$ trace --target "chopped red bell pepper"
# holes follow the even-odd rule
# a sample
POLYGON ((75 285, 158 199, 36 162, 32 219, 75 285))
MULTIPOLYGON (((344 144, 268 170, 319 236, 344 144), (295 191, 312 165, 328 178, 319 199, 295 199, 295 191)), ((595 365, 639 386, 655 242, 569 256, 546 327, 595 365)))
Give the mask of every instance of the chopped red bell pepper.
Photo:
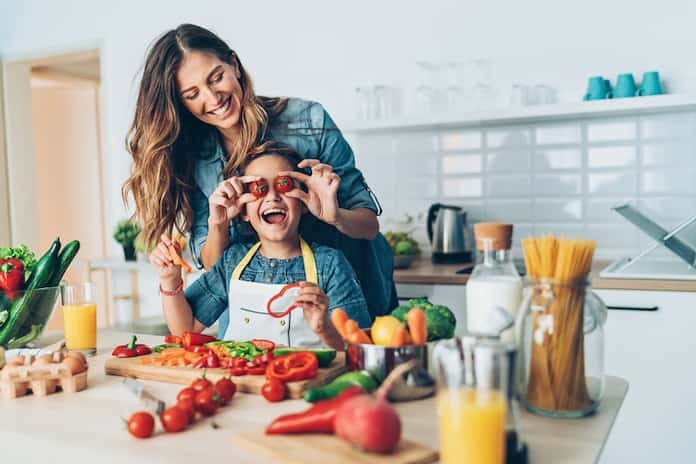
POLYGON ((264 339, 252 339, 250 342, 257 348, 261 350, 272 351, 275 347, 275 343, 272 341, 264 339))
POLYGON ((267 367, 268 366, 262 365, 260 366, 251 367, 246 368, 247 372, 247 374, 252 375, 264 375, 266 371, 267 367))
POLYGON ((318 369, 318 361, 314 353, 301 351, 274 358, 269 364, 266 370, 266 377, 270 379, 274 378, 284 382, 303 380, 315 377, 318 369))
POLYGON ((190 346, 185 348, 186 350, 187 351, 196 353, 206 355, 212 351, 208 348, 204 346, 200 345, 193 345, 195 346, 190 346))
POLYGON ((307 410, 301 413, 292 414, 281 416, 274 420, 266 429, 266 434, 320 433, 334 433, 334 420, 338 409, 348 400, 365 392, 360 386, 350 386, 341 392, 337 397, 316 402, 307 410))
POLYGON ((218 357, 212 350, 206 357, 206 366, 209 368, 216 368, 220 367, 220 362, 218 357))
POLYGON ((147 345, 143 344, 136 344, 137 337, 133 334, 130 341, 128 344, 118 346, 112 351, 112 355, 119 358, 127 358, 150 354, 151 350, 147 345))
POLYGON ((164 339, 165 344, 177 344, 181 345, 183 343, 181 337, 173 335, 166 335, 164 339))
POLYGON ((0 259, 0 290, 5 291, 7 298, 14 300, 19 294, 24 284, 24 263, 20 260, 16 258, 9 258, 7 259, 0 259))
POLYGON ((195 332, 184 332, 182 335, 182 341, 185 348, 188 348, 194 346, 201 346, 207 343, 212 342, 218 340, 215 337, 195 332))
POLYGON ((247 375, 247 371, 246 367, 235 367, 231 368, 230 373, 233 376, 242 376, 247 375))

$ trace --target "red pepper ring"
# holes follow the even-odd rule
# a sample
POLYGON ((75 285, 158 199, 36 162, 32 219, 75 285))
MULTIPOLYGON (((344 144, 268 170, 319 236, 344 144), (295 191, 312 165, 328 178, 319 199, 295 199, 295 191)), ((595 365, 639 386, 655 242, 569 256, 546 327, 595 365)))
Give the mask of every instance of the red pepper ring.
POLYGON ((284 382, 304 380, 315 377, 318 369, 318 361, 316 355, 310 352, 304 352, 300 351, 275 358, 270 361, 266 369, 266 377, 270 379, 274 378, 284 382))
POLYGON ((297 305, 295 304, 290 305, 284 312, 280 313, 275 313, 271 310, 271 306, 273 302, 283 297, 286 292, 291 289, 296 287, 300 287, 300 283, 293 283, 285 286, 275 295, 274 295, 268 300, 267 307, 267 313, 272 317, 277 318, 281 318, 287 315, 293 310, 297 308, 297 305))

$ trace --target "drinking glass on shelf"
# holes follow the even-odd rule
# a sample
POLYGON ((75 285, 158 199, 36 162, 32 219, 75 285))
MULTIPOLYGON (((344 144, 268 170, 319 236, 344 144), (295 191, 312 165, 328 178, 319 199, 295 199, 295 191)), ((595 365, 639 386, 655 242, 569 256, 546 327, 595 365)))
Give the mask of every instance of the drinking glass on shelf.
POLYGON ((515 107, 527 106, 529 103, 529 86, 522 84, 514 84, 511 89, 509 98, 510 106, 515 107))
POLYGON ((96 321, 96 286, 91 281, 79 284, 69 284, 61 286, 61 294, 66 348, 71 351, 80 351, 88 355, 94 355, 96 351, 97 326, 96 321))
POLYGON ((416 90, 416 96, 415 100, 417 112, 423 114, 430 114, 434 112, 435 104, 435 96, 436 90, 434 87, 434 82, 435 78, 434 74, 435 70, 431 62, 417 62, 419 80, 419 84, 416 90))
POLYGON ((461 63, 450 62, 445 65, 446 84, 445 93, 446 106, 447 110, 452 111, 460 110, 464 102, 464 90, 461 85, 461 63))
POLYGON ((536 104, 549 104, 556 103, 556 93, 555 89, 549 86, 542 84, 536 84, 533 89, 534 99, 536 104))
POLYGON ((356 114, 356 119, 364 121, 372 118, 373 96, 371 87, 356 87, 355 92, 356 114))
POLYGON ((505 438, 507 407, 507 391, 509 387, 509 368, 507 355, 500 347, 500 342, 492 341, 482 341, 470 343, 458 338, 445 341, 437 345, 434 351, 438 387, 436 400, 439 419, 440 447, 440 462, 444 464, 464 463, 473 464, 503 464, 505 457, 505 438))

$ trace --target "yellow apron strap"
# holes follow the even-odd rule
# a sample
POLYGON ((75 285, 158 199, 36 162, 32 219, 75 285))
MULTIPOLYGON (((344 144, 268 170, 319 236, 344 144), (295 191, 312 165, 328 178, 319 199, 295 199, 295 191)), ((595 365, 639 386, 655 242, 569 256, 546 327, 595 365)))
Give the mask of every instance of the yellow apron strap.
POLYGON ((232 280, 239 280, 241 274, 246 267, 249 263, 259 248, 261 244, 259 241, 258 243, 251 247, 251 248, 244 257, 238 264, 235 268, 232 274, 232 280))
POLYGON ((301 238, 301 249, 305 268, 306 280, 313 283, 318 284, 318 280, 316 263, 314 255, 310 247, 305 240, 301 238))
MULTIPOLYGON (((301 248, 305 270, 306 280, 313 283, 318 284, 318 278, 315 257, 310 247, 304 239, 301 239, 301 248)), ((232 274, 232 279, 239 280, 241 274, 258 250, 261 244, 259 241, 258 243, 253 246, 235 268, 232 274)))

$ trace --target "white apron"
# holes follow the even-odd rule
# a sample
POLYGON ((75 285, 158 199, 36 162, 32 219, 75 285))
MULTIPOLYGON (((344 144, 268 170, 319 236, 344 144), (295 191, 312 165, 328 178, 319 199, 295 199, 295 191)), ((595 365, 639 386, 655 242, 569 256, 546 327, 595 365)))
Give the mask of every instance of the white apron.
MULTIPOLYGON (((271 317, 266 310, 268 302, 284 288, 287 284, 267 284, 240 280, 240 276, 260 247, 260 242, 251 248, 233 271, 228 291, 229 323, 224 339, 241 341, 256 338, 268 339, 277 344, 305 347, 323 347, 322 342, 305 321, 301 306, 281 318, 271 317)), ((307 243, 301 238, 301 248, 307 282, 318 283, 316 264, 313 252, 307 243)), ((276 299, 271 307, 274 313, 281 313, 289 306, 296 296, 299 289, 295 287, 285 292, 283 297, 276 299)))

